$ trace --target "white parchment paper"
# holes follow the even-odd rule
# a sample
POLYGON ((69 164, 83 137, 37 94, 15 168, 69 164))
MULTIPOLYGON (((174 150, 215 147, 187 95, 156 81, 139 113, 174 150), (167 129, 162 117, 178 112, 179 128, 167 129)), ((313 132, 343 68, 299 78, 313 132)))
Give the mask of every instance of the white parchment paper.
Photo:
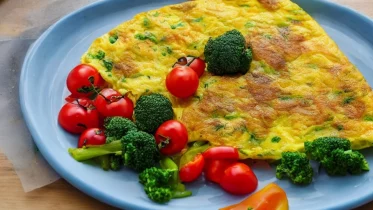
POLYGON ((0 0, 0 114, 0 149, 12 163, 16 172, 20 179, 25 192, 33 190, 49 184, 59 179, 58 175, 48 164, 43 158, 34 144, 31 136, 25 124, 20 110, 18 90, 20 70, 26 53, 31 44, 41 35, 41 33, 63 16, 75 10, 97 0, 0 0))

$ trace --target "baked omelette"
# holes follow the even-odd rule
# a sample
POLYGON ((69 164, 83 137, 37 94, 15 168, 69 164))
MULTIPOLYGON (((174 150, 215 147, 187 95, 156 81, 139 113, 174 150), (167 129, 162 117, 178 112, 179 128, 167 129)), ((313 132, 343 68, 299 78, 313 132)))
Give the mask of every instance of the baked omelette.
POLYGON ((136 15, 133 19, 123 23, 95 41, 81 59, 82 63, 94 66, 111 86, 123 94, 127 93, 134 101, 146 93, 160 93, 171 99, 177 119, 185 124, 189 133, 189 141, 206 140, 213 145, 227 145, 239 148, 241 158, 266 159, 280 159, 283 151, 303 151, 305 141, 325 136, 335 136, 348 138, 351 142, 354 150, 369 147, 373 144, 373 92, 362 75, 315 20, 297 5, 289 0, 197 0, 169 6, 136 15), (232 29, 237 29, 245 36, 247 44, 251 46, 254 56, 249 72, 245 75, 227 76, 215 76, 207 72, 201 77, 198 90, 194 97, 182 100, 170 95, 165 86, 166 75, 171 71, 174 63, 181 57, 189 55, 204 58, 204 47, 210 37, 217 37, 232 29))

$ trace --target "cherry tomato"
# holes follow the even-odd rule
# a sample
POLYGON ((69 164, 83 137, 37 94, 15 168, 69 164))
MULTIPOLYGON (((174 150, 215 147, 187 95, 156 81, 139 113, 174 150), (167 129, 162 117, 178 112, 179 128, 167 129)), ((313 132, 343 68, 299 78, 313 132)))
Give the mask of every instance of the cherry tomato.
POLYGON ((78 142, 78 148, 82 148, 83 146, 90 145, 101 145, 106 143, 106 137, 101 129, 97 128, 90 128, 86 130, 81 134, 81 135, 78 142))
POLYGON ((66 97, 65 100, 67 102, 71 103, 75 101, 77 99, 72 95, 70 95, 66 97))
POLYGON ((194 160, 181 167, 180 171, 179 172, 180 180, 183 182, 191 182, 197 179, 201 174, 203 170, 205 161, 204 162, 204 158, 202 154, 197 154, 194 159, 194 160))
POLYGON ((101 91, 100 92, 96 99, 94 103, 98 111, 102 116, 106 117, 119 116, 127 118, 132 119, 133 112, 134 108, 133 102, 128 97, 124 96, 123 96, 118 92, 110 88, 106 88, 101 91))
POLYGON ((250 168, 250 167, 245 164, 241 163, 236 163, 228 167, 224 172, 224 174, 220 182, 220 186, 226 191, 232 194, 237 195, 241 195, 248 194, 252 192, 256 189, 258 185, 258 181, 256 176, 250 168))
POLYGON ((188 133, 186 127, 181 123, 175 120, 170 120, 165 122, 156 130, 155 137, 156 142, 159 147, 160 151, 163 155, 172 155, 180 152, 186 145, 188 141, 188 133))
POLYGON ((90 100, 86 99, 78 99, 73 102, 65 104, 61 109, 58 117, 58 121, 62 128, 71 133, 77 134, 81 133, 88 128, 94 128, 99 126, 99 115, 97 111, 90 100))
POLYGON ((227 159, 238 160, 239 158, 239 154, 237 148, 226 146, 217 146, 219 147, 214 147, 210 148, 203 153, 204 158, 209 159, 227 159))
POLYGON ((84 64, 80 64, 70 71, 70 72, 67 78, 67 87, 72 94, 72 96, 79 97, 90 96, 95 90, 98 86, 103 84, 103 80, 98 71, 93 67, 89 65, 84 64))
POLYGON ((205 71, 206 65, 205 61, 199 58, 188 57, 188 63, 190 62, 189 59, 192 61, 189 65, 189 67, 193 69, 197 74, 200 78, 202 76, 205 71))
POLYGON ((205 61, 199 58, 193 57, 183 57, 179 59, 178 60, 174 65, 173 67, 178 66, 188 66, 194 70, 197 73, 198 77, 201 77, 205 71, 206 65, 205 61))
POLYGON ((216 160, 212 159, 213 160, 205 160, 205 168, 204 170, 205 178, 210 181, 217 183, 221 183, 220 182, 224 174, 224 171, 231 165, 236 162, 233 160, 223 160, 225 159, 220 160, 216 160))
POLYGON ((166 86, 170 93, 175 96, 181 98, 186 98, 192 96, 196 91, 198 89, 199 81, 197 73, 190 68, 191 67, 183 66, 177 66, 169 73, 166 79, 166 86))

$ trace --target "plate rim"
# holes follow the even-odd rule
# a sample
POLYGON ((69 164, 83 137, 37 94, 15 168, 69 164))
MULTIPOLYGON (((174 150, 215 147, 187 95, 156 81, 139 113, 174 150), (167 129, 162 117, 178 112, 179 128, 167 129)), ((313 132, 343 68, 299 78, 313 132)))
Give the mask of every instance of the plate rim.
MULTIPOLYGON (((89 185, 81 184, 74 176, 70 176, 65 168, 51 153, 41 142, 42 135, 39 135, 37 126, 32 123, 30 111, 27 104, 29 102, 25 97, 27 90, 26 83, 27 77, 26 76, 29 71, 29 66, 34 54, 45 39, 55 28, 84 11, 104 4, 111 1, 116 1, 114 0, 98 0, 98 1, 91 3, 76 10, 62 17, 41 34, 37 40, 30 45, 23 62, 19 79, 19 101, 23 118, 31 135, 33 140, 48 163, 60 176, 82 192, 106 204, 122 208, 124 203, 126 208, 135 209, 145 208, 137 203, 132 203, 129 201, 123 200, 119 202, 97 189, 96 189, 89 185)), ((369 24, 373 27, 373 19, 364 14, 363 14, 356 10, 347 6, 328 0, 310 0, 316 3, 323 4, 329 7, 335 7, 344 13, 356 16, 361 20, 369 24)), ((348 208, 355 208, 363 205, 373 200, 373 189, 370 193, 366 194, 356 199, 337 205, 332 206, 333 209, 348 208)), ((309 0, 294 0, 297 1, 311 1, 309 0)))

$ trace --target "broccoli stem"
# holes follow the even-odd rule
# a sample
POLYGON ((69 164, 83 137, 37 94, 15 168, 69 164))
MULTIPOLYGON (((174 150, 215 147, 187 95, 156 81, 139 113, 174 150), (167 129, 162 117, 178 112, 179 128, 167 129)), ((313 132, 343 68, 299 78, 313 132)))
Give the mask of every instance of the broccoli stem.
POLYGON ((192 195, 192 192, 190 191, 174 191, 172 197, 173 198, 183 198, 188 197, 192 195))
POLYGON ((195 141, 192 146, 193 147, 200 147, 207 144, 209 143, 206 141, 195 141))
POLYGON ((172 176, 172 180, 170 180, 171 184, 173 185, 177 185, 179 182, 178 170, 178 166, 176 164, 172 159, 168 158, 162 158, 160 161, 160 167, 163 169, 168 169, 173 170, 175 171, 172 176))
POLYGON ((70 154, 75 160, 79 161, 83 161, 91 159, 97 157, 105 155, 112 154, 120 155, 122 152, 122 145, 121 141, 117 140, 119 141, 114 141, 108 144, 100 145, 99 146, 89 145, 87 147, 81 148, 69 148, 69 150, 68 150, 70 154))
POLYGON ((163 169, 174 170, 172 177, 170 180, 170 184, 173 191, 172 199, 173 198, 182 198, 187 197, 192 195, 192 192, 187 190, 186 191, 185 185, 181 183, 179 176, 179 170, 177 165, 171 158, 167 157, 160 159, 160 167, 163 169))
MULTIPOLYGON (((178 183, 177 184, 173 186, 173 189, 176 191, 182 192, 186 190, 186 189, 185 185, 180 182, 178 183)), ((179 177, 178 178, 179 180, 179 177)))
POLYGON ((95 158, 95 159, 103 170, 108 171, 110 168, 110 160, 109 155, 103 155, 105 156, 100 156, 95 158))

